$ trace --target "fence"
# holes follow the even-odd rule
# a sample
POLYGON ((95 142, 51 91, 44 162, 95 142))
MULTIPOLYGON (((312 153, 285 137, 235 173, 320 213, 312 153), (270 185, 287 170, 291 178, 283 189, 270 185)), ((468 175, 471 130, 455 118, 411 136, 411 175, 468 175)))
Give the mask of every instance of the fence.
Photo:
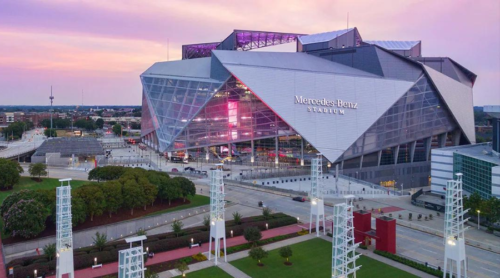
MULTIPOLYGON (((209 205, 207 205, 190 209, 146 217, 87 229, 73 232, 73 245, 75 249, 78 248, 91 246, 96 232, 105 234, 110 241, 122 239, 131 236, 141 229, 147 230, 170 224, 174 220, 181 220, 193 216, 205 213, 209 211, 209 205)), ((54 236, 25 241, 18 243, 4 245, 3 253, 6 257, 12 255, 23 252, 31 251, 35 252, 36 248, 42 249, 45 245, 55 243, 56 236, 54 236)), ((16 258, 14 256, 6 258, 6 263, 16 258)))

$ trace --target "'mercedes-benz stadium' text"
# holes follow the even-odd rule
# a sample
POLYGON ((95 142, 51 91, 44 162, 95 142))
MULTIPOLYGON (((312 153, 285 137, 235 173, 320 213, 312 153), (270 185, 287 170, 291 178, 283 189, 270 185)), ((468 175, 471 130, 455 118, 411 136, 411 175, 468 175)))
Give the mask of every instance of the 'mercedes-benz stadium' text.
POLYGON ((346 110, 342 108, 353 109, 358 109, 358 103, 351 102, 347 102, 340 99, 334 100, 329 100, 325 98, 320 99, 306 98, 302 96, 295 96, 295 104, 300 104, 309 105, 307 108, 308 112, 324 113, 331 114, 335 114, 344 115, 345 111, 346 110), (331 108, 324 108, 326 107, 333 107, 331 108))

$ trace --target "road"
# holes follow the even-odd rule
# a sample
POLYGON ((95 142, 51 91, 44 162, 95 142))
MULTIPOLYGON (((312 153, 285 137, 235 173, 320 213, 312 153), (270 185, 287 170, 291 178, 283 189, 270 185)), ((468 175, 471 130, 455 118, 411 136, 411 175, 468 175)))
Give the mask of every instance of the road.
POLYGON ((0 157, 4 158, 8 158, 16 156, 19 154, 21 154, 32 151, 38 148, 44 141, 45 136, 41 133, 41 129, 34 129, 26 132, 21 140, 19 140, 7 143, 8 142, 1 142, 0 145, 8 148, 0 150, 0 157))
MULTIPOLYGON (((299 217, 300 221, 307 223, 309 222, 309 216, 310 204, 306 202, 303 203, 294 201, 289 197, 242 187, 232 186, 226 186, 226 200, 233 202, 237 205, 229 208, 226 214, 228 219, 232 218, 231 213, 238 210, 245 217, 257 214, 257 203, 262 200, 265 205, 275 211, 283 212, 295 217, 299 217)), ((442 238, 402 226, 397 226, 397 252, 402 255, 443 268, 444 247, 442 238)), ((495 253, 471 246, 466 247, 468 257, 469 277, 500 277, 500 255, 495 253)), ((84 171, 78 171, 59 168, 49 168, 51 176, 60 178, 71 177, 75 179, 86 179, 87 175, 84 171)), ((202 190, 205 195, 208 191, 208 179, 195 180, 198 194, 202 190)), ((185 225, 192 226, 202 223, 202 215, 189 220, 185 225)), ((165 226, 151 233, 170 231, 170 226, 165 226)), ((333 210, 330 206, 325 208, 327 217, 333 215, 333 210)))

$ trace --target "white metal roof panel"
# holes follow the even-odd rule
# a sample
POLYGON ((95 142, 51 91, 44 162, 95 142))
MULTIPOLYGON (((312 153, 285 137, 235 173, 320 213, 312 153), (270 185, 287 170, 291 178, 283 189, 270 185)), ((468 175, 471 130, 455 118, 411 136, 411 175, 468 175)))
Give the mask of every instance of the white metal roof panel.
POLYGON ((322 33, 314 34, 303 36, 301 36, 298 38, 302 45, 304 45, 322 42, 326 42, 335 39, 335 38, 344 34, 350 31, 354 30, 354 28, 350 28, 348 29, 340 30, 322 33))
POLYGON ((371 77, 375 78, 379 76, 357 69, 338 63, 326 60, 309 54, 298 52, 248 52, 234 51, 214 50, 213 54, 224 66, 229 65, 242 65, 258 67, 274 68, 288 70, 297 70, 315 72, 333 73, 338 74, 361 76, 371 77))
POLYGON ((409 50, 421 42, 419 41, 362 41, 369 44, 379 45, 377 46, 379 46, 389 50, 409 50))
POLYGON ((376 78, 344 75, 332 73, 322 73, 285 69, 225 64, 226 68, 253 92, 280 117, 309 142, 330 161, 335 161, 382 115, 412 86, 414 82, 376 78), (328 100, 330 104, 339 100, 346 102, 357 103, 356 108, 345 108, 345 113, 340 115, 337 106, 326 106, 295 103, 296 96, 317 100, 328 100), (328 109, 320 113, 312 111, 308 108, 328 109), (333 109, 337 109, 337 114, 333 114, 333 109))
POLYGON ((211 57, 203 57, 205 58, 190 59, 174 61, 162 62, 158 62, 154 64, 141 75, 159 75, 196 78, 210 79, 211 57))

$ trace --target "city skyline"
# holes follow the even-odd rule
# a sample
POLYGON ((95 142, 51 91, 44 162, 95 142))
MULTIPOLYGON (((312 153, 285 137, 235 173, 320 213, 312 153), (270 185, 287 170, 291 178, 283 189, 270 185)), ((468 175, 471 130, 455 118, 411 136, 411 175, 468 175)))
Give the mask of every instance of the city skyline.
MULTIPOLYGON (((139 76, 155 61, 181 60, 181 45, 213 41, 221 41, 234 29, 244 29, 301 33, 310 34, 345 29, 349 11, 349 27, 362 27, 365 40, 422 40, 423 56, 448 56, 478 75, 474 90, 474 105, 500 104, 500 3, 496 1, 409 1, 393 3, 380 3, 373 1, 333 1, 315 1, 315 6, 297 1, 274 1, 271 6, 263 0, 245 4, 245 9, 241 12, 241 4, 230 1, 219 1, 209 4, 205 1, 190 1, 188 6, 184 1, 161 1, 144 3, 133 1, 120 2, 112 1, 48 1, 4 2, 0 11, 0 51, 7 54, 0 58, 0 92, 4 97, 1 105, 48 105, 51 84, 57 105, 81 105, 83 92, 83 105, 140 105, 142 92, 139 76)), ((296 45, 290 44, 276 48, 294 51, 296 45)))

